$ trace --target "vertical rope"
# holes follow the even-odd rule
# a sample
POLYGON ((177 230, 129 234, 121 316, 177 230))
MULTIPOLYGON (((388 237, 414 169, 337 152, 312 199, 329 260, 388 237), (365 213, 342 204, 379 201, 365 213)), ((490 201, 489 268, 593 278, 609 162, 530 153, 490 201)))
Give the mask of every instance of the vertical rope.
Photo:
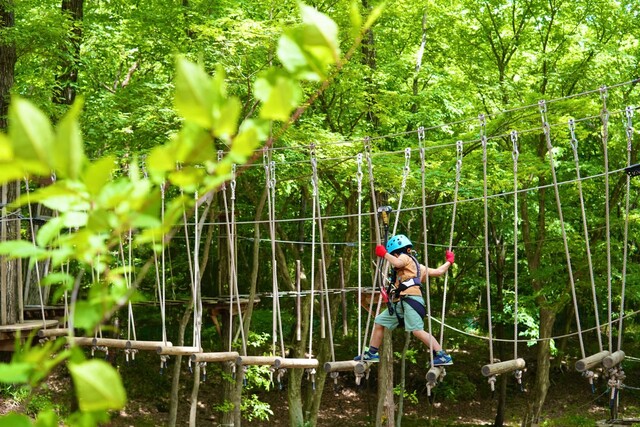
POLYGON ((394 236, 397 232, 403 199, 404 194, 407 180, 410 170, 411 149, 408 147, 404 149, 405 159, 405 163, 403 169, 403 173, 402 177, 400 193, 398 203, 398 207, 396 211, 396 216, 392 233, 394 236))
POLYGON ((333 334, 331 317, 330 301, 328 291, 326 257, 325 250, 323 228, 320 202, 318 197, 316 198, 318 217, 318 226, 321 255, 322 265, 321 275, 323 290, 320 297, 325 299, 325 307, 328 319, 327 324, 328 328, 332 361, 335 361, 335 353, 333 339, 333 334))
POLYGON ((309 339, 309 344, 308 353, 309 357, 312 357, 313 351, 313 329, 314 311, 315 289, 315 261, 316 241, 315 243, 316 235, 316 213, 317 206, 316 202, 317 194, 317 164, 315 152, 315 144, 311 144, 310 151, 310 158, 312 169, 312 177, 311 181, 312 189, 312 237, 311 260, 311 281, 310 286, 311 290, 310 295, 310 316, 309 339))
POLYGON ((559 191, 556 172, 554 164, 553 146, 551 144, 550 129, 546 114, 547 110, 545 101, 543 100, 539 103, 542 122, 542 126, 546 142, 547 150, 554 188, 554 192, 563 241, 568 273, 570 282, 576 322, 582 358, 586 357, 584 346, 577 298, 569 248, 559 191))
MULTIPOLYGON (((627 258, 628 252, 628 228, 629 220, 630 198, 630 175, 627 173, 626 180, 625 211, 624 231, 623 252, 622 283, 621 288, 621 296, 618 331, 618 344, 617 349, 618 351, 622 350, 623 324, 626 287, 627 258)), ((633 133, 632 119, 633 115, 633 109, 628 106, 625 110, 627 125, 625 129, 627 140, 627 167, 631 166, 631 160, 633 133)))
POLYGON ((194 204, 194 256, 193 254, 194 262, 194 337, 193 339, 194 347, 200 348, 201 346, 202 305, 201 294, 201 282, 199 260, 200 236, 199 230, 198 207, 198 194, 197 190, 194 194, 195 203, 194 204))
POLYGON ((162 328, 162 335, 163 345, 167 345, 166 318, 166 275, 165 271, 166 267, 165 248, 165 235, 164 231, 165 217, 165 183, 162 181, 161 188, 161 213, 162 235, 161 246, 162 250, 161 257, 161 291, 160 305, 162 328))
POLYGON ((607 88, 604 86, 600 88, 600 93, 603 107, 601 111, 602 131, 603 153, 604 169, 605 191, 605 224, 606 246, 607 268, 607 289, 609 341, 609 351, 613 353, 612 328, 612 307, 611 268, 611 254, 610 231, 610 212, 609 199, 610 195, 609 184, 608 140, 608 127, 609 113, 607 107, 607 88))
POLYGON ((514 238, 514 316, 514 360, 518 358, 518 270, 518 218, 518 161, 519 154, 518 145, 518 135, 516 131, 512 131, 510 136, 512 141, 513 175, 514 201, 514 238))
POLYGON ((487 309, 487 315, 489 339, 489 363, 494 363, 493 331, 492 322, 491 294, 489 260, 489 239, 488 216, 488 196, 487 173, 487 147, 486 124, 486 119, 483 114, 479 116, 480 124, 480 137, 482 145, 483 155, 483 189, 484 223, 484 244, 485 266, 486 293, 487 309))
MULTIPOLYGON (((270 173, 272 197, 271 196, 272 204, 272 226, 272 249, 274 265, 276 267, 276 238, 275 207, 276 185, 276 178, 275 161, 270 161, 270 173)), ((273 275, 274 279, 274 297, 276 302, 277 314, 277 322, 279 333, 281 352, 282 357, 285 357, 284 338, 282 326, 282 319, 279 292, 279 288, 277 278, 277 269, 274 269, 273 275)))
MULTIPOLYGON (((380 243, 381 241, 379 219, 376 213, 378 209, 375 190, 375 182, 373 174, 373 168, 371 151, 370 138, 366 137, 364 141, 368 171, 368 175, 370 187, 372 208, 374 222, 375 226, 374 230, 376 234, 375 238, 375 242, 380 243)), ((375 291, 378 285, 384 286, 384 283, 381 283, 380 271, 381 265, 380 258, 377 258, 375 264, 375 269, 372 286, 372 297, 370 300, 369 309, 369 313, 373 313, 373 306, 375 291)), ((369 331, 372 330, 371 322, 372 316, 368 314, 365 330, 365 334, 363 338, 363 343, 367 343, 369 331)), ((376 313, 378 313, 381 305, 382 299, 380 294, 377 303, 376 313)))
MULTIPOLYGON (((229 272, 229 313, 228 317, 229 327, 229 331, 227 347, 229 352, 232 352, 233 334, 233 303, 234 298, 233 277, 234 273, 232 263, 233 254, 231 241, 232 237, 229 222, 230 221, 228 204, 226 190, 227 192, 226 182, 222 182, 220 189, 223 197, 224 212, 225 216, 225 225, 228 243, 227 248, 229 272)), ((222 160, 223 154, 222 150, 218 150, 217 155, 217 160, 219 164, 222 160)))
MULTIPOLYGON (((184 209, 184 203, 183 206, 183 219, 185 240, 187 259, 189 267, 189 271, 191 283, 192 298, 194 322, 194 337, 195 335, 195 321, 197 308, 196 305, 195 279, 191 248, 189 237, 188 227, 188 223, 186 215, 186 209, 184 209)), ((183 190, 181 188, 181 195, 184 196, 183 190)), ((192 341, 194 347, 196 342, 192 341)), ((197 222, 194 228, 197 229, 197 222)))
MULTIPOLYGON (((423 245, 424 255, 424 264, 427 270, 425 285, 425 296, 428 331, 429 335, 433 338, 432 331, 432 319, 431 312, 430 289, 430 279, 428 271, 429 267, 428 246, 427 212, 426 209, 427 204, 426 193, 426 182, 425 159, 425 150, 421 143, 420 154, 421 183, 422 207, 422 225, 424 232, 424 241, 423 245)), ((429 366, 433 366, 434 353, 433 352, 433 340, 430 340, 429 345, 429 354, 430 362, 429 366)), ((419 139, 421 142, 424 138, 424 127, 419 127, 419 139)))
MULTIPOLYGON (((456 164, 456 172, 452 216, 448 249, 452 250, 456 216, 459 185, 461 172, 463 153, 463 142, 459 140, 456 144, 456 155, 457 159, 456 164)), ((447 289, 449 274, 449 270, 446 271, 444 281, 443 294, 443 298, 441 314, 440 343, 443 346, 444 336, 444 329, 446 309, 447 293, 447 289)))
POLYGON ((246 355, 246 339, 244 331, 244 325, 243 314, 241 308, 240 299, 237 276, 237 235, 235 219, 236 181, 236 165, 233 163, 232 170, 232 177, 230 182, 231 194, 231 215, 230 228, 232 237, 230 239, 232 246, 232 253, 233 287, 236 297, 236 307, 238 315, 239 326, 242 343, 243 354, 246 355))
POLYGON ((357 297, 358 305, 358 324, 357 328, 358 342, 358 355, 362 354, 362 334, 361 330, 362 324, 362 180, 363 176, 362 167, 363 154, 359 152, 356 159, 357 165, 357 181, 358 203, 358 263, 357 267, 358 271, 358 293, 357 297))
MULTIPOLYGON (((46 320, 44 308, 44 301, 41 284, 41 278, 38 261, 36 260, 34 265, 36 273, 37 285, 39 296, 41 314, 43 325, 43 329, 46 329, 46 320)), ((31 204, 30 199, 30 191, 28 179, 26 177, 24 178, 27 197, 27 202, 29 217, 30 230, 32 238, 32 242, 35 246, 36 243, 35 228, 33 220, 33 216, 31 204)))
POLYGON ((582 180, 580 172, 578 149, 578 142, 575 135, 575 121, 571 118, 568 123, 571 137, 571 144, 573 152, 577 180, 576 181, 579 194, 584 237, 586 248, 586 253, 589 269, 589 275, 591 287, 598 342, 600 352, 603 352, 602 334, 599 315, 599 307, 595 282, 595 277, 593 268, 592 255, 590 247, 590 242, 582 184, 582 180))

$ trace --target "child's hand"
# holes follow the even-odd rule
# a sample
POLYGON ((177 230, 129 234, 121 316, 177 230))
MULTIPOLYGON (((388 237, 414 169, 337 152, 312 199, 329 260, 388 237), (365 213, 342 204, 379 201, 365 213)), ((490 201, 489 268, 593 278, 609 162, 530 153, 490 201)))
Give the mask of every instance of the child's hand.
POLYGON ((446 261, 450 263, 450 264, 454 264, 455 259, 455 255, 452 251, 448 250, 447 250, 445 254, 446 261))
POLYGON ((382 245, 377 245, 375 251, 376 255, 379 257, 383 258, 387 253, 387 252, 386 248, 382 245))

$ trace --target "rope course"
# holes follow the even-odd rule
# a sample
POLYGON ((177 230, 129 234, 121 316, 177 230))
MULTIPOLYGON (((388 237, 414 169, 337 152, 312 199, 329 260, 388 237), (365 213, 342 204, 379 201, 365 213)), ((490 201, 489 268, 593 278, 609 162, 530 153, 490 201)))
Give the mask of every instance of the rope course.
MULTIPOLYGON (((400 217, 410 213, 422 216, 424 263, 429 266, 429 247, 476 248, 470 245, 454 245, 458 207, 482 203, 484 238, 482 248, 486 288, 487 318, 487 337, 446 324, 449 271, 444 275, 440 319, 432 318, 430 279, 427 273, 425 298, 429 335, 433 336, 432 320, 440 325, 439 343, 444 343, 445 328, 476 339, 488 341, 489 361, 481 370, 494 391, 497 374, 512 373, 520 384, 525 362, 518 354, 519 344, 578 337, 581 357, 575 368, 593 384, 594 369, 603 367, 608 380, 612 418, 617 417, 620 389, 634 389, 624 384, 623 320, 640 312, 625 313, 626 278, 628 266, 631 177, 638 173, 636 165, 632 165, 633 115, 638 108, 629 106, 622 110, 609 111, 608 98, 611 89, 640 81, 636 79, 624 83, 441 125, 388 135, 351 140, 256 150, 264 155, 262 166, 264 173, 268 218, 264 220, 236 220, 236 168, 234 164, 231 181, 220 188, 224 210, 224 220, 206 220, 212 193, 201 198, 196 191, 193 219, 187 219, 186 208, 182 215, 193 312, 192 346, 173 346, 167 337, 166 306, 174 304, 166 295, 166 236, 162 236, 159 250, 154 252, 156 294, 162 323, 161 342, 137 341, 132 301, 127 302, 127 340, 102 339, 102 329, 96 329, 94 338, 73 337, 73 320, 79 285, 75 282, 69 307, 65 291, 64 300, 69 338, 107 353, 109 346, 125 349, 126 359, 135 359, 137 349, 154 349, 159 354, 162 374, 170 355, 190 355, 189 362, 199 363, 206 375, 206 362, 235 362, 234 366, 266 365, 280 378, 286 368, 305 368, 315 391, 317 361, 314 355, 315 334, 328 341, 330 359, 323 368, 336 381, 339 372, 353 371, 358 384, 369 375, 370 364, 365 361, 336 361, 330 296, 357 292, 357 354, 364 355, 364 346, 373 330, 372 318, 380 311, 384 286, 390 267, 388 262, 378 259, 370 269, 371 290, 365 290, 363 264, 364 250, 387 239, 391 211, 395 216, 391 231, 394 236, 401 226, 400 217), (519 304, 519 255, 523 250, 520 240, 520 204, 529 192, 553 188, 577 332, 551 337, 521 339, 519 304), (255 241, 252 237, 241 236, 238 228, 268 224, 268 237, 259 241, 270 244, 271 292, 258 292, 254 296, 272 298, 271 355, 253 356, 248 354, 241 300, 252 296, 239 293, 238 240, 255 241), (203 312, 201 257, 201 230, 206 225, 226 230, 229 280, 228 311, 229 333, 225 352, 204 353, 202 344, 203 312), (490 200, 512 198, 513 206, 513 340, 494 336, 492 305, 491 245, 489 236, 490 200), (565 221, 561 196, 562 187, 576 189, 580 208, 581 236, 584 240, 595 326, 583 330, 580 315, 580 307, 570 248, 571 229, 565 221), (594 270, 583 182, 602 180, 604 187, 604 229, 606 257, 607 321, 602 325, 598 308, 597 276, 594 270), (312 217, 276 218, 276 201, 282 203, 276 179, 276 167, 294 167, 299 163, 310 167, 312 217), (322 214, 320 165, 333 168, 339 161, 354 170, 357 187, 357 213, 322 214), (614 313, 613 276, 611 245, 611 206, 610 178, 626 171, 619 313, 614 313), (455 178, 450 197, 436 202, 427 199, 427 151, 455 148, 455 178), (552 183, 524 186, 519 171, 522 136, 531 134, 540 135, 544 140, 552 183), (304 359, 287 358, 281 301, 285 297, 296 297, 296 340, 301 341, 301 297, 309 297, 309 322, 307 352, 304 359), (309 245, 310 290, 300 290, 302 271, 300 259, 296 261, 296 291, 281 291, 278 281, 279 245, 309 245), (576 127, 583 122, 593 122, 600 119, 603 162, 603 171, 582 176, 576 127), (404 155, 400 186, 396 189, 397 207, 379 206, 373 159, 404 155), (357 247, 357 286, 329 289, 330 250, 340 246, 357 247), (548 108, 550 104, 599 93, 601 104, 599 115, 584 117, 554 124, 549 123, 548 108), (514 188, 489 194, 489 148, 502 154, 502 147, 510 141, 514 188), (487 131, 487 119, 536 109, 542 125, 523 130, 491 135, 487 131), (625 115, 626 159, 624 168, 611 168, 609 156, 611 115, 625 115), (473 189, 462 191, 461 179, 464 156, 480 146, 482 151, 482 194, 473 189), (559 167, 554 156, 559 146, 554 131, 568 133, 575 167, 575 179, 558 180, 559 167), (479 138, 426 146, 426 132, 461 125, 478 131, 479 138), (428 236, 428 210, 448 210, 452 210, 448 239, 445 244, 430 243, 428 236), (331 223, 355 218, 357 222, 357 242, 327 242, 325 231, 331 223), (411 176, 412 152, 419 152, 421 190, 419 206, 404 206, 407 184, 411 176), (386 152, 373 152, 372 145, 377 140, 414 135, 418 136, 418 147, 386 152), (278 240, 278 225, 296 222, 311 225, 310 241, 278 240), (494 345, 497 341, 513 345, 513 359, 502 362, 495 358, 494 345), (354 154, 341 157, 321 156, 322 149, 343 145, 354 149, 354 154), (281 150, 308 150, 308 158, 289 160, 284 156, 276 161, 273 154, 281 150), (594 330, 597 336, 599 353, 587 355, 583 335, 594 330), (370 211, 363 210, 363 167, 367 168, 370 190, 370 211), (369 241, 363 242, 363 220, 371 222, 369 241), (370 294, 366 325, 362 320, 362 308, 366 308, 364 294, 370 294), (609 328, 607 347, 603 342, 602 330, 609 328), (613 329, 617 325, 617 346, 613 341, 613 329), (316 296, 320 307, 316 314, 316 296)), ((132 291, 134 284, 133 230, 119 241, 118 255, 127 289, 132 291)), ((19 211, 7 212, 7 201, 3 190, 1 222, 28 220, 32 239, 36 243, 36 221, 51 219, 32 212, 28 203, 28 217, 23 217, 19 211)), ((434 375, 427 374, 428 392, 445 376, 441 367, 434 375)), ((55 335, 47 331, 42 290, 39 285, 43 338, 55 335)), ((101 260, 97 258, 91 268, 92 282, 99 282, 101 260)), ((165 222, 165 184, 161 184, 161 222, 165 222)), ((35 273, 39 284, 41 271, 35 260, 35 273)), ((430 347, 430 364, 433 368, 433 351, 430 347)), ((340 277, 345 277, 340 258, 340 277)), ((24 179, 29 198, 29 180, 24 179)), ((217 157, 220 162, 224 153, 220 150, 217 157)), ((394 162, 384 164, 392 169, 394 162)))

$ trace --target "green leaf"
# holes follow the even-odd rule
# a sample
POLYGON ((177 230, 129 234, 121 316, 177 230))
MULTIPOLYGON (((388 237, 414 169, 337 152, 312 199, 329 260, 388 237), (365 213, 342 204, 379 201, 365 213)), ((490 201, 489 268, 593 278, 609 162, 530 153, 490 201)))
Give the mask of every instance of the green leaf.
POLYGON ((258 132, 255 127, 247 127, 240 132, 234 139, 231 147, 231 151, 236 155, 244 157, 245 159, 252 155, 254 151, 259 145, 258 132))
POLYGON ((278 39, 277 56, 287 71, 301 79, 317 81, 321 80, 321 76, 311 70, 308 65, 306 56, 301 47, 295 40, 295 34, 294 30, 289 30, 278 39))
POLYGON ((328 55, 324 58, 327 65, 334 63, 338 60, 339 56, 338 37, 338 28, 335 22, 330 18, 313 7, 303 4, 300 5, 302 21, 307 27, 305 34, 304 44, 311 50, 315 51, 319 56, 328 55))
POLYGON ((44 247, 50 243, 53 239, 57 238, 60 232, 64 226, 62 217, 53 217, 46 222, 42 227, 40 227, 37 233, 36 241, 39 246, 44 247))
POLYGON ((350 5, 350 10, 351 30, 351 34, 353 38, 357 37, 360 34, 362 26, 362 17, 359 9, 358 2, 352 1, 350 5))
POLYGON ((95 306, 88 302, 83 300, 84 301, 78 301, 75 307, 74 316, 74 320, 76 327, 88 330, 92 330, 94 326, 100 322, 101 318, 100 310, 95 306))
POLYGON ((9 135, 12 141, 14 149, 14 154, 17 158, 39 162, 41 173, 47 172, 52 166, 53 131, 50 122, 43 112, 27 101, 19 97, 15 97, 12 101, 9 110, 9 135))
POLYGON ((173 147, 168 145, 163 146, 158 146, 153 148, 146 160, 147 168, 151 176, 163 176, 165 172, 174 170, 176 166, 176 161, 173 157, 174 153, 173 147))
POLYGON ((368 29, 371 28, 381 15, 383 11, 386 6, 386 5, 383 1, 383 3, 376 5, 368 16, 366 21, 364 25, 364 29, 368 29))
POLYGON ((0 164, 14 160, 14 153, 13 148, 10 141, 4 133, 0 133, 0 164))
POLYGON ((9 182, 19 180, 23 178, 26 174, 25 170, 22 166, 21 161, 16 161, 6 164, 0 163, 0 184, 5 184, 9 182))
POLYGON ((83 176, 87 189, 91 195, 98 195, 104 186, 111 181, 113 172, 115 169, 115 158, 108 156, 89 165, 85 170, 83 176))
POLYGON ((179 56, 177 63, 175 105, 180 115, 188 121, 195 123, 204 128, 208 129, 212 127, 213 96, 211 79, 201 67, 179 56))
POLYGON ((12 240, 8 241, 0 242, 0 255, 8 256, 14 258, 21 258, 38 257, 46 253, 46 251, 36 246, 32 243, 28 241, 22 240, 12 240))
POLYGON ((290 78, 280 70, 274 69, 270 70, 255 82, 255 94, 257 98, 263 102, 260 113, 260 118, 275 120, 286 121, 293 110, 299 103, 302 96, 302 91, 297 81, 290 78))
POLYGON ((41 285, 45 286, 49 286, 55 284, 60 284, 67 289, 71 289, 74 281, 74 277, 68 274, 59 272, 53 272, 55 273, 50 273, 41 280, 41 285))
POLYGON ((120 377, 115 369, 111 365, 101 360, 94 359, 79 363, 75 363, 69 364, 69 369, 73 379, 76 393, 78 397, 80 409, 87 412, 106 410, 115 410, 123 408, 126 403, 126 395, 120 377))
POLYGON ((226 101, 220 110, 218 116, 215 120, 213 126, 214 126, 213 131, 215 136, 227 139, 234 135, 237 131, 238 127, 238 122, 242 107, 240 102, 237 98, 233 97, 226 101))
POLYGON ((8 364, 4 363, 0 363, 0 382, 5 383, 14 384, 21 383, 25 384, 28 383, 31 371, 32 371, 33 367, 30 363, 17 362, 13 362, 8 364))
POLYGON ((0 417, 0 427, 28 427, 32 426, 32 421, 28 416, 14 413, 11 413, 0 417))
POLYGON ((40 411, 37 415, 36 424, 35 422, 35 427, 58 427, 59 425, 58 419, 57 415, 53 409, 46 409, 40 411))
POLYGON ((71 181, 58 181, 53 184, 40 188, 36 191, 25 194, 20 198, 19 202, 25 205, 31 203, 41 203, 53 210, 65 212, 71 209, 88 209, 89 205, 77 190, 66 185, 71 181))
POLYGON ((71 108, 58 124, 57 129, 53 154, 53 160, 55 169, 61 177, 67 177, 75 180, 79 175, 85 159, 82 136, 78 119, 83 105, 82 99, 78 98, 71 108))

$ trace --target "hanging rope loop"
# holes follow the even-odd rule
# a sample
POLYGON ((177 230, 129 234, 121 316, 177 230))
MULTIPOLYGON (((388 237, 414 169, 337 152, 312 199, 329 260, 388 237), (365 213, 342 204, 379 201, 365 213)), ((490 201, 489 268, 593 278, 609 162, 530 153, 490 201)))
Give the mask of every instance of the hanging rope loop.
POLYGON ((459 140, 456 143, 456 160, 457 158, 456 165, 456 183, 459 183, 461 174, 462 163, 463 155, 463 141, 459 140))
POLYGON ((362 182, 363 176, 362 167, 363 157, 362 153, 358 153, 356 157, 357 167, 357 172, 356 176, 357 180, 357 190, 359 194, 362 192, 362 182))
POLYGON ((236 185, 236 165, 235 162, 232 166, 232 177, 230 182, 231 192, 231 200, 235 200, 236 199, 235 195, 236 185))
POLYGON ((517 168, 517 161, 519 156, 518 141, 518 135, 517 131, 511 131, 510 136, 512 144, 512 156, 514 163, 514 168, 517 168))
POLYGON ((425 130, 424 126, 420 126, 417 131, 418 131, 418 139, 419 147, 422 148, 423 148, 425 137, 425 130))
POLYGON ((627 121, 627 125, 625 130, 627 139, 627 151, 630 152, 632 151, 632 143, 634 128, 633 130, 632 121, 634 108, 628 105, 625 109, 625 114, 627 121))
MULTIPOLYGON (((217 153, 217 161, 219 164, 222 160, 223 158, 223 152, 222 150, 218 150, 217 153)), ((221 190, 224 191, 226 190, 226 182, 223 181, 221 185, 221 190)))
POLYGON ((578 141, 575 134, 575 121, 574 119, 570 119, 569 118, 568 123, 570 134, 570 143, 572 147, 574 154, 574 159, 576 158, 577 154, 578 145, 578 141))

